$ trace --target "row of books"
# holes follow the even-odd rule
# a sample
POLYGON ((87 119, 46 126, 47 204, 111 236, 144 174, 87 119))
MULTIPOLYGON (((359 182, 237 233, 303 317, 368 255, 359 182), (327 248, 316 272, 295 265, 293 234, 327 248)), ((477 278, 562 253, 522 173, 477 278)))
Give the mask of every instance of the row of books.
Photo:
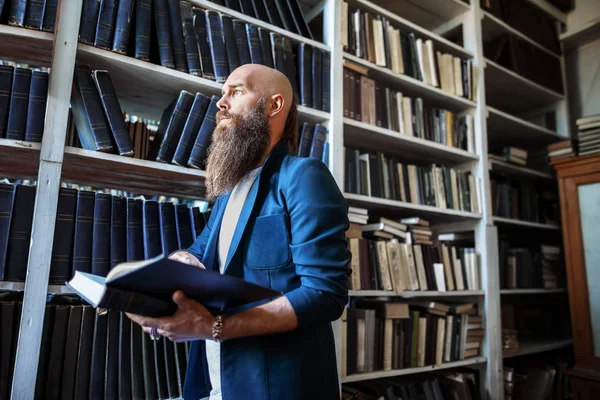
POLYGON ((471 60, 435 51, 433 42, 429 39, 423 39, 416 36, 414 32, 410 32, 396 28, 388 18, 361 10, 348 7, 348 3, 342 2, 342 44, 348 53, 390 70, 394 73, 406 75, 451 94, 470 99, 475 97, 476 87, 471 60))
POLYGON ((55 28, 58 5, 58 0, 43 0, 39 1, 31 0, 6 0, 0 3, 0 23, 23 27, 31 29, 53 32, 55 28))
POLYGON ((536 249, 510 246, 509 242, 505 240, 499 240, 500 288, 514 289, 517 288, 545 288, 549 289, 554 288, 565 287, 566 283, 563 259, 560 247, 551 245, 543 244, 536 249))
POLYGON ((445 400, 454 399, 477 400, 481 399, 479 392, 479 385, 474 372, 458 372, 448 374, 436 373, 423 379, 412 378, 408 379, 400 377, 382 379, 344 384, 342 388, 342 400, 348 400, 421 400, 445 400))
POLYGON ((581 156, 596 154, 600 154, 600 113, 595 115, 579 118, 576 122, 578 129, 578 133, 577 137, 578 143, 578 154, 581 156))
POLYGON ((328 130, 325 126, 318 123, 314 125, 308 123, 304 123, 299 127, 298 144, 298 148, 297 155, 301 157, 313 157, 321 160, 328 166, 329 153, 328 130))
POLYGON ((16 67, 8 65, 0 65, 0 137, 15 140, 24 140, 32 142, 41 142, 43 134, 48 90, 49 75, 47 70, 16 67))
POLYGON ((473 118, 471 114, 456 114, 450 111, 429 106, 420 97, 412 98, 404 95, 399 91, 394 90, 358 72, 362 68, 356 68, 349 62, 344 63, 350 67, 344 68, 344 117, 396 131, 404 135, 430 140, 452 147, 474 152, 474 141, 473 118))
MULTIPOLYGON (((176 250, 188 248, 202 231, 209 216, 209 212, 202 213, 198 207, 189 207, 185 204, 178 204, 118 196, 68 188, 60 188, 50 271, 50 283, 62 284, 71 278, 75 270, 105 276, 111 268, 121 262, 147 259, 162 254, 168 255, 176 250)), ((0 184, 0 214, 7 217, 0 220, 0 280, 25 281, 35 197, 35 187, 22 185, 0 184)))
POLYGON ((373 301, 363 301, 352 307, 346 309, 342 319, 342 355, 346 357, 342 361, 342 376, 375 371, 421 367, 429 365, 436 365, 461 360, 479 355, 484 334, 482 317, 476 315, 477 310, 474 304, 449 305, 427 301, 417 301, 409 303, 385 303, 373 301))
POLYGON ((560 213, 558 196, 555 191, 537 188, 533 183, 522 181, 518 182, 507 179, 490 178, 492 209, 493 215, 501 217, 560 226, 560 213))
POLYGON ((397 158, 387 156, 382 153, 363 152, 359 150, 346 147, 344 165, 344 190, 349 193, 395 200, 410 203, 471 212, 480 213, 480 197, 478 180, 468 171, 461 171, 451 167, 434 165, 428 166, 420 166, 398 162, 397 158))
POLYGON ((524 362, 521 360, 517 363, 508 363, 511 365, 504 365, 503 370, 505 400, 510 400, 542 398, 547 399, 562 400, 570 397, 570 391, 566 372, 568 367, 568 362, 563 359, 559 358, 554 361, 529 360, 524 362))

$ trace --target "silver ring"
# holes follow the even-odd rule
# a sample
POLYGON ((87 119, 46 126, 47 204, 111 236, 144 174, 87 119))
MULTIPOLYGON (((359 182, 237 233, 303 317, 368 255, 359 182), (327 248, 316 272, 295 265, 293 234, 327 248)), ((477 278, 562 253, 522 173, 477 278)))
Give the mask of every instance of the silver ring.
POLYGON ((158 333, 156 328, 151 328, 149 333, 151 340, 156 341, 160 339, 160 335, 158 333))

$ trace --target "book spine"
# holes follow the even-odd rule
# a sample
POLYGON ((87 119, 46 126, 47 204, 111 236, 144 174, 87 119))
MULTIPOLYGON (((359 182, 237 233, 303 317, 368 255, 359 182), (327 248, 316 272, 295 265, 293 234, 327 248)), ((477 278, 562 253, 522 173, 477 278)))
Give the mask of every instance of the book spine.
POLYGON ((192 220, 194 227, 193 231, 196 237, 200 236, 205 226, 204 218, 203 218, 202 214, 199 209, 199 207, 193 207, 192 210, 192 220))
POLYGON ((94 70, 92 73, 92 77, 99 95, 104 112, 107 118, 110 129, 120 155, 127 156, 133 156, 134 152, 133 146, 129 135, 129 131, 125 123, 122 110, 119 103, 115 90, 109 75, 108 71, 94 70))
POLYGON ((316 129, 307 123, 303 123, 299 142, 298 151, 298 156, 303 157, 308 157, 310 154, 310 150, 313 137, 315 130, 316 129))
POLYGON ((0 65, 0 138, 6 138, 6 130, 9 112, 11 95, 13 79, 14 67, 6 65, 0 65))
POLYGON ((264 0, 269 21, 272 24, 283 29, 284 29, 284 25, 280 15, 279 12, 278 8, 275 2, 275 0, 264 0))
POLYGON ((323 105, 322 101, 323 97, 322 90, 322 60, 323 54, 321 50, 315 48, 313 49, 312 58, 312 107, 319 110, 322 109, 323 105))
POLYGON ((73 240, 75 225, 75 220, 77 200, 77 190, 73 189, 61 188, 59 195, 56 219, 54 238, 50 271, 50 283, 62 284, 71 278, 71 272, 73 244, 73 240))
POLYGON ((127 198, 126 222, 127 226, 126 239, 127 247, 127 261, 136 261, 144 259, 143 232, 142 226, 143 218, 142 201, 138 199, 127 198))
POLYGON ((171 35, 172 47, 175 60, 175 65, 177 70, 188 73, 188 69, 186 57, 186 53, 183 36, 183 27, 181 17, 180 0, 167 0, 167 4, 169 20, 169 24, 171 35))
POLYGON ((90 372, 93 341, 95 319, 96 313, 95 308, 84 306, 82 309, 82 316, 81 327, 78 350, 77 351, 77 365, 75 379, 75 385, 73 399, 87 398, 89 393, 90 372))
POLYGON ((158 150, 156 160, 162 162, 171 163, 174 154, 190 111, 194 98, 192 94, 186 91, 181 91, 180 95, 176 103, 158 150))
POLYGON ((216 81, 221 83, 225 82, 229 73, 227 52, 226 52, 225 48, 223 24, 219 13, 207 10, 205 11, 207 36, 209 41, 209 45, 214 73, 216 81))
POLYGON ((27 0, 12 0, 11 3, 10 11, 8 19, 8 24, 14 26, 24 27, 24 24, 27 6, 27 0))
POLYGON ((192 232, 191 227, 191 212, 188 206, 184 204, 178 204, 176 207, 176 224, 178 236, 178 241, 179 249, 187 249, 192 245, 194 241, 192 232))
POLYGON ((253 7, 256 18, 260 20, 265 22, 269 22, 269 15, 266 8, 265 4, 263 0, 252 0, 251 2, 253 7))
POLYGON ((95 38, 95 31, 98 18, 98 14, 99 10, 100 0, 83 0, 82 10, 80 23, 79 38, 80 42, 88 44, 93 45, 95 38))
POLYGON ((92 238, 92 255, 91 272, 95 275, 104 276, 108 273, 110 266, 110 240, 111 222, 112 196, 108 194, 98 193, 95 200, 93 229, 92 238))
POLYGON ((169 19, 169 15, 167 3, 167 0, 153 0, 156 30, 158 41, 160 64, 165 67, 174 69, 176 64, 175 64, 169 19))
POLYGON ((211 100, 206 113, 199 130, 190 155, 187 165, 191 167, 199 168, 203 168, 206 158, 208 147, 211 141, 213 131, 216 127, 216 114, 218 111, 217 102, 221 99, 217 96, 212 96, 211 100))
POLYGON ((152 18, 151 19, 152 4, 152 0, 135 0, 135 58, 140 60, 149 61, 150 57, 150 37, 152 18))
POLYGON ((197 93, 191 108, 180 138, 173 159, 173 163, 177 165, 186 166, 200 128, 203 120, 207 112, 210 102, 210 98, 200 93, 197 93))
POLYGON ((249 47, 250 62, 254 64, 263 64, 263 55, 258 31, 258 27, 252 24, 245 24, 246 36, 249 47))
POLYGON ((204 13, 194 8, 192 9, 193 15, 193 27, 196 38, 200 60, 201 76, 208 79, 214 80, 215 78, 212 56, 211 57, 210 39, 207 34, 207 17, 204 13))
POLYGON ((46 0, 46 5, 44 15, 44 20, 42 29, 43 31, 54 32, 58 7, 58 0, 46 0))
POLYGON ((31 81, 29 95, 26 127, 25 132, 25 140, 32 142, 41 142, 44 129, 44 125, 48 90, 48 86, 49 76, 47 72, 37 71, 32 71, 31 81))
POLYGON ((79 306, 71 306, 68 319, 68 323, 65 337, 64 358, 64 364, 62 372, 62 381, 60 385, 61 397, 63 399, 73 399, 75 386, 76 370, 78 355, 78 348, 79 346, 83 307, 79 306))
POLYGON ((143 231, 144 253, 145 260, 156 256, 162 253, 159 210, 159 205, 157 201, 146 200, 143 204, 143 231))
POLYGON ((239 58, 240 65, 249 64, 251 63, 251 59, 250 55, 248 39, 246 35, 246 25, 243 21, 237 20, 233 20, 233 25, 235 41, 239 58))
POLYGON ((240 62, 238 53, 236 43, 232 20, 231 16, 225 15, 220 15, 223 34, 228 63, 228 69, 229 73, 231 73, 240 66, 240 62))
POLYGON ((81 191, 78 192, 76 215, 74 238, 72 272, 78 271, 91 273, 92 251, 92 245, 94 220, 95 192, 81 191))
MULTIPOLYGON (((270 33, 264 29, 259 27, 258 30, 259 34, 259 38, 263 57, 263 65, 268 66, 266 67, 274 68, 274 61, 270 38, 270 33)), ((256 0, 259 1, 261 0, 256 0)))
POLYGON ((94 399, 104 399, 104 383, 106 359, 107 335, 108 315, 105 313, 101 314, 96 312, 96 319, 95 323, 92 343, 93 343, 91 360, 91 364, 89 372, 90 377, 89 386, 89 398, 94 399))
POLYGON ((103 49, 110 50, 113 42, 113 37, 115 20, 117 8, 116 0, 101 0, 95 37, 94 45, 103 49))
POLYGON ((134 4, 132 0, 119 0, 116 12, 116 18, 114 30, 114 37, 112 43, 112 51, 122 54, 127 54, 130 35, 132 13, 134 4))
POLYGON ((125 371, 125 373, 119 373, 118 380, 118 394, 117 398, 121 400, 129 400, 133 398, 132 381, 131 344, 132 322, 124 313, 119 313, 119 325, 116 329, 118 333, 118 372, 125 371))
POLYGON ((110 269, 114 268, 118 264, 126 261, 126 198, 118 196, 112 196, 111 214, 110 235, 110 269))
POLYGON ((0 184, 0 281, 5 280, 6 259, 9 241, 9 236, 16 190, 16 186, 11 184, 0 184))
POLYGON ((298 64, 300 93, 300 105, 308 107, 312 107, 312 66, 312 50, 311 46, 304 43, 301 43, 298 48, 298 64))
POLYGON ((42 29, 43 21, 43 17, 46 4, 46 0, 28 0, 27 5, 27 9, 24 24, 25 27, 40 30, 42 29))
POLYGON ((245 15, 255 18, 256 18, 256 16, 254 10, 253 4, 251 4, 255 1, 249 0, 239 0, 239 1, 241 8, 241 12, 245 15))
POLYGON ((157 384, 158 394, 159 394, 158 398, 163 399, 172 398, 169 394, 169 389, 167 381, 166 370, 165 357, 163 345, 164 340, 163 342, 154 341, 153 346, 155 362, 155 380, 157 384))
POLYGON ((274 68, 276 69, 285 75, 286 74, 285 65, 285 59, 283 46, 282 37, 276 33, 270 32, 270 41, 271 45, 274 68))
POLYGON ((147 336, 140 326, 132 321, 131 321, 131 348, 130 361, 131 365, 132 395, 133 399, 145 399, 144 387, 143 370, 142 341, 142 336, 147 336))
POLYGON ((14 70, 12 88, 10 100, 9 112, 6 138, 14 140, 24 140, 25 131, 27 119, 27 110, 29 99, 29 94, 31 82, 32 72, 31 70, 22 68, 15 68, 14 70))
POLYGON ((282 37, 282 42, 284 54, 284 65, 285 73, 291 83, 294 94, 298 95, 298 85, 296 67, 295 57, 293 52, 292 43, 290 39, 286 37, 282 37))
POLYGON ((178 240, 176 228, 176 224, 175 209, 173 203, 160 203, 160 225, 161 233, 162 253, 168 256, 170 254, 178 249, 178 240))
POLYGON ((28 258, 35 196, 35 187, 19 185, 16 189, 9 235, 6 259, 5 274, 5 280, 10 281, 25 281, 28 258))
POLYGON ((198 51, 199 47, 194 29, 192 7, 190 3, 184 1, 180 3, 181 18, 183 33, 183 38, 188 69, 190 74, 197 76, 202 75, 202 70, 200 62, 200 57, 198 51))
POLYGON ((331 79, 330 72, 331 74, 330 63, 330 53, 325 51, 326 52, 322 52, 322 72, 321 85, 322 99, 321 110, 326 112, 330 112, 330 85, 331 79))
POLYGON ((315 126, 310 152, 310 156, 318 159, 322 159, 323 154, 324 150, 324 144, 327 138, 327 129, 320 124, 316 124, 315 126))
POLYGON ((313 37, 309 27, 304 17, 301 9, 299 5, 297 0, 287 0, 287 7, 290 11, 291 15, 293 19, 298 33, 306 38, 313 39, 313 37))

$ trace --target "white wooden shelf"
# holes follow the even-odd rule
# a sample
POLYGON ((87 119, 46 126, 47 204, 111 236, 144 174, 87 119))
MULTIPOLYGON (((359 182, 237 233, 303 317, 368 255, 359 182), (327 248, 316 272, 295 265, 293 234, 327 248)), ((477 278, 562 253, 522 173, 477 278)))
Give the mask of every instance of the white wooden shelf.
POLYGON ((506 110, 524 111, 529 109, 533 109, 559 101, 564 100, 565 96, 530 80, 486 58, 485 66, 486 101, 488 105, 506 110))
MULTIPOLYGON (((4 291, 13 292, 24 292, 25 282, 18 282, 0 281, 0 292, 4 291)), ((47 294, 57 294, 61 295, 68 294, 75 294, 68 286, 64 285, 48 285, 48 289, 47 294)))
POLYGON ((52 33, 33 30, 17 27, 0 24, 0 59, 9 59, 21 63, 28 63, 34 66, 49 67, 51 63, 53 40, 54 37, 52 33))
POLYGON ((504 34, 510 33, 529 43, 537 48, 558 59, 560 59, 561 56, 540 44, 506 23, 500 19, 486 11, 483 11, 482 32, 484 42, 491 41, 504 34))
POLYGON ((489 161, 490 165, 490 169, 493 171, 504 173, 508 175, 521 177, 540 180, 552 180, 556 178, 551 174, 520 166, 506 162, 490 159, 489 161))
POLYGON ((546 13, 564 24, 567 24, 567 13, 560 10, 545 0, 526 0, 535 5, 546 13))
POLYGON ((462 15, 470 10, 470 5, 460 0, 446 0, 442 1, 436 0, 372 0, 373 3, 397 15, 402 15, 402 17, 428 30, 432 30, 453 19, 462 15))
POLYGON ((589 22, 580 28, 563 33, 559 37, 565 50, 581 47, 596 40, 600 39, 600 19, 596 19, 589 22))
POLYGON ((410 215, 411 216, 436 217, 436 223, 438 220, 442 221, 466 219, 471 219, 476 220, 481 218, 481 215, 469 212, 450 209, 445 209, 424 205, 416 204, 393 200, 355 194, 349 193, 344 193, 345 197, 350 204, 371 210, 385 212, 391 215, 396 214, 410 215))
POLYGON ((349 290, 349 296, 354 297, 385 297, 406 298, 437 297, 441 298, 456 297, 462 297, 483 296, 485 291, 448 291, 444 292, 434 291, 405 291, 398 295, 395 291, 376 290, 349 290))
POLYGON ((399 370, 389 370, 352 374, 341 379, 341 383, 347 383, 367 380, 400 376, 416 374, 452 368, 463 367, 485 363, 487 358, 480 356, 479 357, 475 357, 453 362, 445 363, 439 366, 431 365, 422 367, 401 369, 399 370))
POLYGON ((530 340, 519 340, 519 349, 516 353, 504 355, 504 358, 510 358, 520 356, 535 354, 566 348, 573 344, 573 339, 560 339, 556 340, 546 339, 534 340, 528 339, 530 340))
POLYGON ((506 295, 510 295, 531 294, 559 294, 568 292, 566 288, 529 288, 527 289, 501 289, 499 294, 506 295))
POLYGON ((477 154, 468 152, 464 150, 444 145, 433 141, 411 136, 403 135, 396 131, 376 126, 348 118, 344 118, 344 140, 345 146, 358 148, 371 151, 380 151, 388 154, 402 156, 404 159, 412 157, 415 159, 435 159, 450 164, 457 164, 480 159, 477 154))
POLYGON ((507 218, 494 216, 492 219, 496 224, 504 225, 525 227, 538 229, 551 230, 561 230, 560 226, 549 224, 540 223, 520 220, 511 218, 507 218))
POLYGON ((510 144, 515 145, 521 143, 528 146, 535 145, 546 145, 563 139, 553 131, 492 107, 488 106, 487 129, 488 139, 494 145, 510 144))
POLYGON ((445 108, 451 111, 462 111, 475 108, 476 104, 472 101, 467 99, 444 91, 419 80, 406 75, 393 73, 390 69, 382 67, 363 59, 355 56, 349 53, 344 53, 344 58, 355 63, 368 68, 368 75, 379 82, 390 85, 395 89, 401 91, 403 95, 414 98, 421 97, 431 105, 436 107, 445 108))
POLYGON ((41 144, 0 138, 0 179, 4 178, 17 179, 37 179, 39 164, 40 152, 41 144))

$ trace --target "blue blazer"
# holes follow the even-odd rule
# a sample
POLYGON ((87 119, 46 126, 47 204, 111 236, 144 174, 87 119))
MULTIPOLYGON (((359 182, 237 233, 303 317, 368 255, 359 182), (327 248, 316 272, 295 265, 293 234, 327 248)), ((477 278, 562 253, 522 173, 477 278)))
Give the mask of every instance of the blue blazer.
MULTIPOLYGON (((299 326, 296 330, 281 334, 227 340, 221 344, 221 385, 223 400, 320 400, 340 399, 334 339, 330 323, 340 317, 347 302, 350 253, 347 249, 345 233, 349 226, 347 214, 348 206, 330 172, 322 162, 314 158, 301 158, 288 154, 286 143, 281 140, 271 152, 251 189, 241 212, 228 254, 224 273, 282 292, 291 304, 298 318, 299 326)), ((218 270, 218 238, 224 211, 229 195, 225 193, 216 200, 208 224, 192 246, 188 250, 200 259, 208 269, 218 270)), ((211 388, 204 350, 204 341, 194 341, 191 347, 183 397, 189 400, 208 396, 211 388)))

